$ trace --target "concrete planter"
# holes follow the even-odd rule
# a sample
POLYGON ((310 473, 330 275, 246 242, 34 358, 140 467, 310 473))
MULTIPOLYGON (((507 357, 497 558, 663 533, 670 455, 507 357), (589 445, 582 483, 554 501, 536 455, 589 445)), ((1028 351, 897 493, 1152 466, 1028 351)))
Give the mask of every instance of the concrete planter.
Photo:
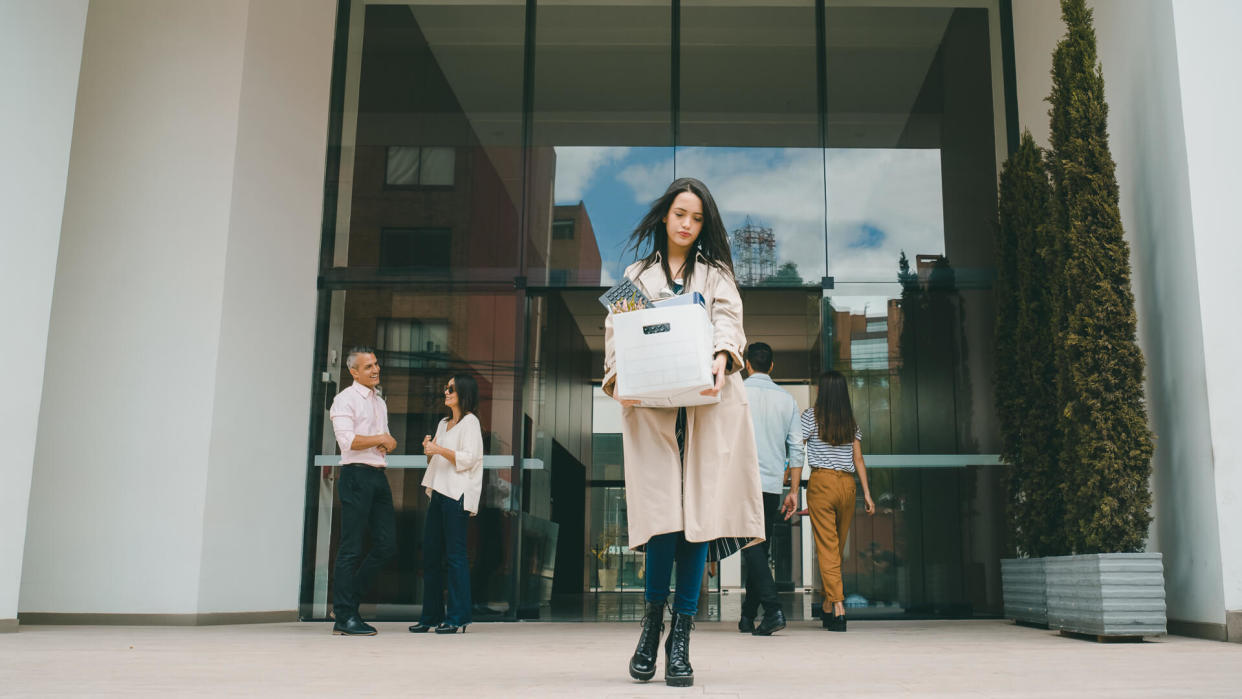
POLYGON ((1047 627, 1048 621, 1046 600, 1045 567, 1046 558, 1016 558, 1001 560, 1001 567, 1004 616, 1016 622, 1047 627))
POLYGON ((1146 636, 1166 634, 1166 614, 1162 556, 1158 553, 1118 553, 1052 557, 1045 558, 1047 621, 1049 628, 1075 633, 1099 636, 1146 636))

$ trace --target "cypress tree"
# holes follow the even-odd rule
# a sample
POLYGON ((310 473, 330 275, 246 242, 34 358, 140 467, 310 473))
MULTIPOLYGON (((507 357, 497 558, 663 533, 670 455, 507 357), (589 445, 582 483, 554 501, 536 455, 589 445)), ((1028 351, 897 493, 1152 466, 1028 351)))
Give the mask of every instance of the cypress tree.
POLYGON ((1149 482, 1152 447, 1143 394, 1144 360, 1136 341, 1136 316, 1130 284, 1129 254, 1120 219, 1117 183, 1107 137, 1107 106, 1092 17, 1083 0, 1062 0, 1062 15, 1068 30, 1054 52, 1050 101, 1053 222, 1057 238, 1051 247, 1057 267, 1052 280, 1057 292, 1054 305, 1057 341, 1057 388, 1061 405, 1060 427, 1067 552, 1080 553, 1140 551, 1145 546, 1151 500, 1149 482))
POLYGON ((1058 453, 1058 408, 1055 388, 1056 368, 1053 356, 1053 324, 1050 301, 1048 246, 1051 189, 1042 155, 1029 132, 1024 132, 1018 149, 1007 159, 1000 176, 997 300, 995 400, 1001 425, 1003 460, 1011 466, 1008 473, 1008 520, 1019 552, 1034 557, 1065 552, 1064 506, 1059 489, 1064 478, 1058 453))

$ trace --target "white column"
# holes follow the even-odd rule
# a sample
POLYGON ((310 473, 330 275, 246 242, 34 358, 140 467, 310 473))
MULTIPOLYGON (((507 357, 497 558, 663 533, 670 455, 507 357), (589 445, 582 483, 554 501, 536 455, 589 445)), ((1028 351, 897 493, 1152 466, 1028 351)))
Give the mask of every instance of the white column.
POLYGON ((254 0, 249 13, 224 284, 224 293, 212 419, 199 602, 199 613, 289 611, 296 608, 301 564, 316 309, 316 289, 324 205, 324 179, 336 4, 334 0, 254 0), (238 585, 238 574, 245 574, 246 585, 238 585))
POLYGON ((5 458, 0 461, 0 591, 0 631, 15 631, 31 480, 56 265, 88 0, 60 0, 35 3, 24 0, 0 0, 0 91, 7 105, 0 112, 0 149, 6 164, 0 171, 0 208, 6 218, 0 233, 0 310, 6 340, 0 344, 0 365, 10 368, 6 400, 0 403, 0 444, 5 445, 5 458))
POLYGON ((213 612, 292 611, 296 607, 315 291, 334 13, 332 0, 112 0, 91 5, 87 24, 48 349, 20 604, 21 614, 104 614, 98 619, 184 623, 213 612))
MULTIPOLYGON (((1189 169, 1190 196, 1199 287, 1199 313, 1202 319, 1213 461, 1211 474, 1215 484, 1214 503, 1219 519, 1225 609, 1230 611, 1233 634, 1242 632, 1242 553, 1242 446, 1242 368, 1236 356, 1242 337, 1238 316, 1237 261, 1242 258, 1242 239, 1239 235, 1236 203, 1242 184, 1237 164, 1242 161, 1242 85, 1236 73, 1242 62, 1242 46, 1235 33, 1242 24, 1242 6, 1230 0, 1175 0, 1173 6, 1189 169)), ((1213 494, 1204 491, 1200 498, 1209 501, 1213 494)))

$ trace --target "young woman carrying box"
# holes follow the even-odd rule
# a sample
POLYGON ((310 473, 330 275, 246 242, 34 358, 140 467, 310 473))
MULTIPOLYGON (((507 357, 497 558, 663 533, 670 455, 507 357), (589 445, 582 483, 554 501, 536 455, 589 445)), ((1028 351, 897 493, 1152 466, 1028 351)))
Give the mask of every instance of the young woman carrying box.
MULTIPOLYGON (((645 681, 653 678, 674 560, 677 574, 670 629, 665 645, 665 680, 671 686, 692 686, 693 672, 689 657, 689 640, 706 563, 726 556, 746 545, 761 542, 765 531, 755 443, 746 395, 739 373, 744 364, 741 354, 746 345, 741 299, 734 279, 727 233, 712 196, 703 183, 690 177, 675 180, 639 224, 630 239, 634 250, 647 255, 628 267, 624 274, 652 300, 695 291, 703 296, 713 327, 713 386, 702 393, 720 395, 720 403, 682 408, 637 407, 637 401, 622 400, 623 442, 630 547, 646 553, 645 608, 639 642, 628 666, 631 677, 645 681)), ((611 313, 605 323, 605 393, 615 397, 615 356, 611 313)))

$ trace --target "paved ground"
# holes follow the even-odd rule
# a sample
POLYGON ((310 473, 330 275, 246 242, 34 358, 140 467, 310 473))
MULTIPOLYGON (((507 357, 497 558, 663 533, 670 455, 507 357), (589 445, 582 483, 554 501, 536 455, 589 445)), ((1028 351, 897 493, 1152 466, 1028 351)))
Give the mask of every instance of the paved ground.
POLYGON ((876 622, 852 622, 848 634, 833 634, 801 621, 771 639, 742 636, 728 623, 700 623, 691 640, 697 685, 688 689, 669 688, 660 681, 642 684, 629 680, 625 667, 639 628, 635 623, 591 624, 521 623, 474 625, 465 636, 408 635, 405 624, 380 623, 380 636, 367 638, 333 637, 327 625, 305 623, 187 628, 125 627, 23 627, 19 633, 0 635, 0 695, 353 695, 432 695, 643 697, 676 695, 739 696, 1096 696, 1141 697, 1242 696, 1242 645, 1175 637, 1139 644, 1097 644, 1000 621, 876 622))

